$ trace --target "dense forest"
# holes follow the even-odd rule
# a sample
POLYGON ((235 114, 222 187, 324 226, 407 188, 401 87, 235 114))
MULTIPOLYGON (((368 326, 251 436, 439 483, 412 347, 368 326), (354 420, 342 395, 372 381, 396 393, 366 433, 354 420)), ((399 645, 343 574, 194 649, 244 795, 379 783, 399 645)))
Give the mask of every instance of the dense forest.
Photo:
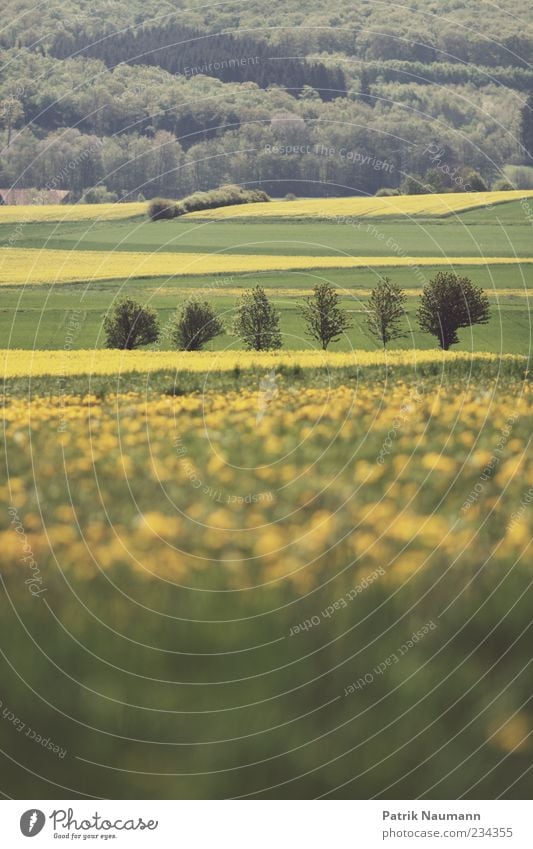
POLYGON ((70 36, 63 34, 54 39, 49 51, 56 57, 65 59, 75 55, 102 59, 109 69, 123 63, 157 66, 174 75, 193 76, 200 73, 218 78, 226 82, 255 82, 262 89, 274 84, 283 87, 298 97, 306 84, 317 91, 323 101, 345 95, 345 79, 341 69, 290 56, 290 45, 283 45, 280 58, 272 56, 272 50, 266 41, 247 37, 238 37, 224 33, 207 34, 175 22, 163 25, 130 30, 108 37, 105 30, 90 37, 82 31, 70 36))
POLYGON ((75 7, 63 0, 51 0, 37 7, 28 0, 9 0, 0 42, 0 186, 68 188, 74 201, 88 192, 93 199, 151 197, 162 193, 176 198, 231 182, 261 188, 273 196, 371 193, 388 188, 461 189, 475 170, 487 186, 502 178, 506 165, 533 164, 531 114, 533 71, 527 60, 533 51, 529 2, 471 3, 454 0, 420 0, 408 6, 362 0, 352 6, 333 0, 326 7, 317 0, 295 0, 287 5, 229 1, 211 7, 179 2, 155 3, 151 0, 79 0, 75 7))

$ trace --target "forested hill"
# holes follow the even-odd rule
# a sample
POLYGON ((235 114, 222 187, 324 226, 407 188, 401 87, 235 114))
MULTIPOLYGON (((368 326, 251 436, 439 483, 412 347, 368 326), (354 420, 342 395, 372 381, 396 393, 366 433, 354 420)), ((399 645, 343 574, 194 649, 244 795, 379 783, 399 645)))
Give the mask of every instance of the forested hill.
POLYGON ((276 195, 373 193, 383 187, 409 186, 424 189, 464 188, 472 169, 489 185, 502 178, 505 167, 533 163, 524 126, 527 97, 533 89, 533 14, 529 0, 506 0, 497 4, 467 0, 413 0, 412 4, 335 0, 294 0, 288 3, 231 0, 213 5, 147 0, 48 0, 40 5, 28 0, 7 0, 0 40, 0 134, 0 185, 45 186, 69 189, 75 199, 97 184, 95 197, 170 194, 176 197, 229 182, 259 185, 276 195))
POLYGON ((7 0, 4 5, 7 18, 3 24, 0 40, 3 46, 49 44, 59 35, 77 33, 81 29, 90 37, 104 30, 110 33, 147 25, 151 27, 177 23, 206 32, 240 32, 276 43, 289 40, 306 52, 337 52, 366 59, 419 59, 423 61, 442 61, 446 56, 455 61, 494 66, 517 65, 526 66, 532 54, 531 7, 529 0, 502 0, 497 4, 483 0, 414 0, 409 3, 364 0, 348 3, 343 0, 294 0, 266 3, 262 0, 229 0, 211 5, 192 0, 79 0, 74 4, 64 0, 50 0, 37 4, 30 0, 7 0))
POLYGON ((312 87, 324 101, 346 95, 344 75, 340 67, 327 67, 322 63, 291 56, 292 45, 288 43, 278 46, 279 56, 274 56, 272 48, 265 40, 251 37, 247 35, 237 36, 227 33, 208 33, 176 23, 167 23, 159 26, 146 26, 108 35, 105 30, 90 36, 82 30, 72 35, 63 34, 56 37, 49 48, 51 54, 59 58, 81 56, 102 59, 110 69, 122 63, 157 66, 174 75, 190 76, 204 74, 229 82, 254 82, 263 89, 271 85, 283 86, 294 96, 301 95, 304 85, 312 87))

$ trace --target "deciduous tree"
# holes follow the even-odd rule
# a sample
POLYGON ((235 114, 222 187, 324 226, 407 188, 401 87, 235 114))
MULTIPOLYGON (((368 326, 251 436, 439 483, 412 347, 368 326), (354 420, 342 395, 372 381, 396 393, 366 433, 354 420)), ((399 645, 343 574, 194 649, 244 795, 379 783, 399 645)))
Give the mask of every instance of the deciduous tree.
POLYGON ((241 338, 248 349, 257 350, 268 350, 281 348, 282 344, 281 334, 279 326, 279 313, 271 303, 262 287, 258 286, 243 295, 238 305, 233 327, 235 334, 241 338))
POLYGON ((224 325, 212 306, 206 301, 202 301, 192 296, 183 306, 176 317, 172 334, 172 338, 176 346, 181 350, 193 351, 199 350, 209 341, 224 332, 224 325))
POLYGON ((490 318, 490 307, 488 299, 484 292, 467 277, 460 277, 450 272, 439 272, 423 289, 420 306, 417 315, 420 328, 436 337, 442 350, 448 350, 450 346, 459 342, 457 331, 462 328, 487 323, 490 318))
POLYGON ((305 299, 300 305, 300 311, 306 324, 308 336, 319 343, 324 351, 330 343, 338 341, 341 337, 352 325, 351 318, 346 310, 342 309, 339 304, 339 296, 330 283, 318 283, 314 288, 312 296, 305 299))
POLYGON ((370 333, 378 339, 384 348, 391 341, 405 336, 406 334, 403 328, 403 320, 405 313, 405 307, 406 295, 401 288, 387 277, 380 279, 377 285, 373 290, 369 302, 366 323, 370 333))
POLYGON ((160 332, 156 311, 129 298, 118 301, 112 312, 104 318, 104 329, 106 336, 106 344, 108 348, 115 348, 131 350, 157 341, 160 332))

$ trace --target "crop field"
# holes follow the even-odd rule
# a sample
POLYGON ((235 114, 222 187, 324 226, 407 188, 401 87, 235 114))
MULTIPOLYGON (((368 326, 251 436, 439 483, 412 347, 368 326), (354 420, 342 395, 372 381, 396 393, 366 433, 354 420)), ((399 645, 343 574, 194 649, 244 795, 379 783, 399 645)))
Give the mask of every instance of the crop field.
POLYGON ((473 361, 478 365, 484 362, 501 365, 507 363, 517 364, 525 371, 528 358, 487 353, 472 354, 456 352, 443 353, 439 349, 422 351, 413 350, 336 353, 318 350, 298 351, 231 351, 205 352, 121 350, 31 351, 8 349, 0 352, 1 371, 5 378, 20 377, 96 375, 113 375, 131 372, 141 374, 165 370, 176 373, 189 372, 206 374, 231 371, 238 367, 242 370, 270 369, 289 366, 303 369, 314 368, 338 369, 352 367, 407 367, 412 369, 429 364, 445 369, 458 363, 465 374, 473 361))
POLYGON ((223 220, 209 221, 196 221, 186 216, 177 220, 152 222, 144 218, 122 221, 103 221, 10 225, 0 225, 0 243, 9 249, 36 248, 48 250, 161 253, 262 255, 281 256, 361 256, 402 257, 411 255, 431 257, 462 256, 488 257, 531 256, 531 226, 520 204, 511 203, 485 210, 480 218, 471 220, 467 214, 449 219, 356 220, 342 223, 293 220, 235 222, 223 220), (509 210, 505 221, 500 220, 501 209, 509 210))
MULTIPOLYGON (((459 257, 359 256, 355 257, 337 256, 275 256, 271 254, 261 255, 162 253, 67 251, 24 249, 13 249, 4 254, 0 272, 0 285, 87 282, 127 277, 131 279, 170 275, 176 276, 216 274, 236 274, 283 270, 373 267, 385 268, 442 265, 448 267, 453 266, 487 265, 489 261, 483 257, 459 257)), ((490 257, 490 265, 533 264, 533 257, 490 257)))
MULTIPOLYGON (((461 332, 459 350, 528 354, 531 345, 530 292, 533 282, 530 201, 512 200, 489 205, 441 218, 425 216, 322 221, 289 219, 199 221, 187 216, 170 221, 152 222, 145 217, 104 221, 99 219, 55 222, 37 219, 20 224, 0 224, 0 285, 2 289, 0 328, 5 347, 27 349, 82 348, 103 347, 102 319, 117 297, 128 294, 157 309, 162 326, 166 326, 178 305, 194 291, 215 304, 229 329, 237 297, 248 287, 260 284, 271 294, 280 313, 285 349, 302 350, 308 346, 297 305, 319 281, 330 281, 342 296, 342 306, 351 312, 354 327, 334 345, 339 350, 372 350, 376 344, 366 333, 364 317, 368 299, 380 275, 387 274, 407 291, 405 338, 397 343, 399 347, 427 349, 435 342, 417 328, 418 292, 438 270, 451 268, 470 277, 488 293, 493 306, 490 324, 461 332)), ((227 333, 208 344, 208 349, 238 349, 239 341, 227 333)), ((157 345, 165 351, 171 344, 164 336, 157 345)))
MULTIPOLYGON (((533 190, 515 190, 517 191, 443 194, 393 197, 389 198, 361 197, 314 199, 287 201, 273 201, 267 204, 255 204, 227 207, 188 214, 187 218, 278 217, 336 218, 343 215, 355 217, 410 216, 444 216, 477 208, 497 206, 533 197, 533 190)), ((148 204, 144 202, 120 203, 56 205, 39 204, 16 206, 0 206, 0 224, 22 224, 52 222, 63 223, 82 221, 116 221, 147 215, 148 204)))
POLYGON ((0 517, 1 627, 3 654, 2 708, 58 750, 54 754, 0 722, 14 798, 252 798, 522 798, 528 795, 531 758, 530 668, 533 402, 530 365, 533 264, 530 223, 517 200, 429 221, 434 196, 421 202, 420 219, 376 220, 371 228, 315 221, 210 221, 84 220, 0 223, 0 366, 3 378, 1 488, 7 508, 0 517), (490 295, 490 323, 460 330, 460 343, 445 353, 415 322, 421 288, 437 270, 450 267, 470 277, 490 295), (261 283, 281 314, 282 350, 247 352, 229 329, 239 295, 261 283), (156 310, 163 330, 160 340, 139 350, 106 349, 102 320, 125 293, 156 310), (317 349, 303 327, 297 304, 323 280, 334 284, 354 325, 325 352, 317 349), (175 351, 167 328, 177 306, 194 292, 214 305, 227 329, 201 352, 175 351), (405 336, 383 351, 365 328, 365 310, 381 272, 406 288, 405 336))
POLYGON ((266 217, 327 218, 401 216, 445 216, 475 208, 501 204, 510 201, 533 197, 533 189, 512 191, 468 193, 454 193, 389 197, 319 198, 251 204, 190 213, 188 217, 195 218, 233 218, 266 217))
POLYGON ((523 499, 533 468, 530 451, 532 398, 521 361, 462 362, 463 374, 418 373, 405 357, 389 376, 365 371, 340 385, 309 385, 305 370, 282 371, 274 354, 266 358, 274 387, 237 388, 214 382, 208 391, 171 395, 132 390, 99 396, 73 393, 71 382, 7 394, 2 411, 7 479, 0 545, 4 589, 0 619, 7 673, 2 683, 11 703, 27 705, 19 721, 60 746, 57 758, 20 734, 10 771, 14 795, 52 797, 69 789, 75 797, 214 798, 235 797, 409 797, 423 782, 425 798, 482 798, 503 793, 519 799, 526 792, 531 721, 528 707, 530 546, 533 512, 523 499), (23 700, 29 686, 38 698, 23 700))
MULTIPOLYGON (((128 294, 157 309, 162 326, 166 326, 180 303, 193 291, 214 302, 229 330, 237 298, 246 288, 260 283, 271 294, 280 313, 284 347, 293 351, 308 347, 297 306, 318 281, 330 281, 341 293, 343 307, 351 312, 353 328, 334 345, 339 351, 372 350, 376 345, 366 330, 364 317, 368 299, 380 275, 387 274, 407 291, 405 338, 398 341, 399 348, 431 349, 435 341, 418 330, 416 315, 419 290, 439 270, 452 267, 486 289, 493 307, 490 324, 461 332, 459 350, 503 352, 527 355, 531 348, 530 291, 533 282, 530 201, 510 200, 507 192, 505 200, 440 218, 427 215, 320 221, 297 218, 256 220, 197 220, 189 216, 170 221, 151 222, 145 217, 120 220, 99 220, 95 210, 92 220, 49 221, 38 218, 41 208, 21 224, 0 223, 0 284, 2 291, 0 326, 4 347, 26 349, 82 349, 103 346, 102 319, 118 297, 128 294)), ((212 350, 238 349, 239 341, 227 333, 207 345, 212 350)), ((430 204, 435 197, 399 199, 430 204)), ((172 346, 164 335, 156 347, 166 350, 172 346)), ((449 203, 462 199, 455 194, 449 203)), ((9 210, 0 209, 1 219, 9 210)))
MULTIPOLYGON (((533 284, 533 258, 531 234, 531 202, 506 193, 491 194, 490 202, 464 212, 460 204, 471 203, 472 195, 442 195, 459 210, 445 217, 429 216, 427 209, 442 196, 416 196, 391 199, 401 204, 417 204, 426 213, 414 216, 335 219, 327 221, 300 218, 253 220, 198 220, 188 215, 171 221, 151 222, 144 216, 112 220, 105 217, 135 205, 125 204, 59 208, 91 214, 91 219, 51 221, 44 208, 31 207, 17 224, 7 222, 15 207, 0 209, 0 284, 2 291, 0 326, 4 347, 50 349, 103 347, 102 318, 111 309, 116 298, 128 294, 155 308, 164 327, 188 294, 197 292, 217 306, 229 331, 236 300, 246 288, 260 283, 271 295, 280 314, 285 349, 300 350, 308 347, 297 304, 321 281, 330 281, 342 296, 342 306, 351 312, 353 327, 335 345, 339 351, 372 350, 376 343, 366 332, 364 316, 372 289, 381 275, 387 274, 407 292, 405 339, 397 341, 399 347, 425 349, 433 347, 433 340, 419 331, 416 320, 419 291, 438 270, 450 268, 468 276, 488 293, 493 308, 490 324, 461 332, 459 350, 528 354, 531 345, 530 290, 533 284)), ((207 345, 212 350, 238 349, 239 341, 227 333, 207 345)), ((339 203, 361 204, 369 198, 339 199, 339 203)), ((156 347, 166 350, 172 346, 164 334, 156 347)))
MULTIPOLYGON (((89 286, 82 284, 19 286, 4 286, 1 293, 0 326, 4 347, 19 349, 68 350, 100 348, 104 345, 102 318, 113 306, 116 299, 126 294, 155 308, 163 330, 168 327, 178 305, 194 292, 211 302, 222 318, 229 331, 207 344, 207 350, 237 350, 240 346, 239 340, 230 333, 233 311, 240 295, 249 287, 261 283, 279 310, 284 349, 299 351, 309 347, 298 306, 304 296, 308 296, 317 282, 330 281, 340 293, 342 306, 350 312, 353 326, 331 349, 341 351, 373 351, 377 345, 365 326, 365 313, 369 297, 381 269, 309 270, 242 275, 191 276, 91 282, 89 286)), ((529 295, 533 274, 533 265, 461 266, 460 271, 485 288, 493 308, 490 323, 461 331, 458 350, 503 352, 527 355, 531 347, 531 301, 529 295)), ((390 269, 387 273, 407 291, 405 338, 397 340, 396 347, 433 350, 435 340, 419 330, 416 319, 421 284, 431 278, 440 267, 425 266, 416 270, 407 267, 390 269)), ((165 351, 173 348, 168 333, 164 332, 155 348, 165 351)))
POLYGON ((71 205, 43 204, 13 206, 5 205, 0 207, 0 224, 25 224, 35 222, 63 222, 101 220, 109 221, 129 218, 146 214, 146 203, 136 202, 124 204, 113 203, 97 204, 75 204, 71 205))

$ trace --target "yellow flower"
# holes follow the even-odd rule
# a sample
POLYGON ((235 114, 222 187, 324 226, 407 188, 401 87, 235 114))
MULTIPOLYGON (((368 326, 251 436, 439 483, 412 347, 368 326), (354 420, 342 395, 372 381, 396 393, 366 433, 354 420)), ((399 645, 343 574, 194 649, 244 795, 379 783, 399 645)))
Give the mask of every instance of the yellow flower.
POLYGON ((494 720, 488 725, 487 732, 487 737, 490 744, 505 752, 520 751, 524 751, 530 748, 529 737, 533 728, 529 717, 524 712, 520 712, 506 720, 505 718, 494 720))
POLYGON ((139 517, 139 528, 142 533, 146 535, 155 535, 163 537, 170 536, 174 536, 178 534, 182 524, 179 516, 168 516, 157 511, 150 511, 139 517))
POLYGON ((456 462, 451 458, 435 452, 429 452, 422 457, 422 464, 426 469, 447 473, 455 472, 456 466, 456 462))

